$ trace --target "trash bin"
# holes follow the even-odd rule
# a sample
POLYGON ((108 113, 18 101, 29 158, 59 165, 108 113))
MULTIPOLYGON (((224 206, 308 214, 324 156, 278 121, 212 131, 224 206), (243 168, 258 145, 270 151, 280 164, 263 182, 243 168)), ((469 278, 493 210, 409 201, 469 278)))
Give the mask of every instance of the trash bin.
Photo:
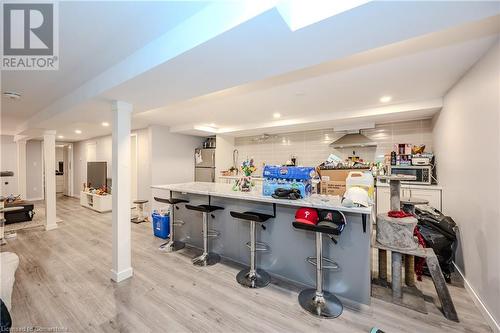
POLYGON ((169 215, 162 215, 156 212, 155 211, 152 215, 152 224, 154 236, 164 239, 168 238, 169 234, 169 215))

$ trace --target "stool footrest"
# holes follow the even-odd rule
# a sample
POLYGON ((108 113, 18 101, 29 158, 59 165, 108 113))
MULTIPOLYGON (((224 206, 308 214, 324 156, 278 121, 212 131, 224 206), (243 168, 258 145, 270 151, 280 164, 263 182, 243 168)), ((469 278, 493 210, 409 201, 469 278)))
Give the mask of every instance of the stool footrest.
MULTIPOLYGON (((336 262, 329 258, 322 258, 323 260, 323 269, 338 270, 340 269, 340 266, 336 262)), ((314 266, 317 266, 317 258, 315 257, 307 257, 306 260, 309 263, 314 266)))
MULTIPOLYGON (((270 247, 267 243, 261 242, 256 242, 255 245, 255 250, 258 251, 270 251, 271 248, 270 247)), ((246 245, 249 248, 251 248, 251 243, 249 242, 247 242, 246 245)))
POLYGON ((207 236, 210 237, 219 237, 221 234, 221 232, 217 230, 213 229, 209 229, 207 232, 207 236))
POLYGON ((180 220, 175 220, 173 224, 175 226, 182 226, 186 223, 184 221, 180 220))

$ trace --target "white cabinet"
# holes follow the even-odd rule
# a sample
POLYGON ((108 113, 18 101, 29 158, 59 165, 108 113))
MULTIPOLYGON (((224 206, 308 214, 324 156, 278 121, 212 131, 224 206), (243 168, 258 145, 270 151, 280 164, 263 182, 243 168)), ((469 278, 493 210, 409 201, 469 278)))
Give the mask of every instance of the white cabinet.
MULTIPOLYGON (((429 201, 429 205, 441 211, 442 211, 442 189, 437 186, 431 186, 426 187, 422 186, 415 187, 417 186, 405 185, 403 184, 401 187, 401 198, 409 197, 427 200, 429 201)), ((377 185, 376 196, 376 200, 377 214, 388 212, 390 209, 390 190, 388 185, 383 186, 377 185)))
POLYGON ((112 195, 99 195, 87 192, 81 191, 80 194, 80 204, 83 206, 99 212, 108 212, 112 210, 112 195))
POLYGON ((441 198, 442 194, 442 189, 430 189, 410 188, 408 189, 403 189, 404 193, 403 197, 409 197, 427 200, 429 201, 429 205, 441 211, 442 211, 442 202, 441 198))
POLYGON ((386 212, 390 211, 390 191, 389 187, 382 187, 378 186, 376 190, 376 202, 377 214, 385 213, 386 212))

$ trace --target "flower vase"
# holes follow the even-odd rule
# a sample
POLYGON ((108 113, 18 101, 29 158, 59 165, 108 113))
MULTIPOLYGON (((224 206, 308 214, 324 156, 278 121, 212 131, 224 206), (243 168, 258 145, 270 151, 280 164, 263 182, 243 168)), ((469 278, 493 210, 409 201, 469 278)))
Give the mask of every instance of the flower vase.
POLYGON ((237 183, 238 187, 238 190, 242 192, 250 192, 253 186, 252 177, 250 176, 246 176, 239 178, 237 183))

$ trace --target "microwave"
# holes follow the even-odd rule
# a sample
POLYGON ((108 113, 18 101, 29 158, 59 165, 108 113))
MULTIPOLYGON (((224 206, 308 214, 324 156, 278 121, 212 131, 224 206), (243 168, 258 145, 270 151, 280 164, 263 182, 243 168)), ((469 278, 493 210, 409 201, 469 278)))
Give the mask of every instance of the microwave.
POLYGON ((432 183, 432 165, 413 166, 409 166, 391 165, 389 168, 389 175, 405 175, 416 176, 416 180, 406 181, 414 184, 431 185, 432 183))

